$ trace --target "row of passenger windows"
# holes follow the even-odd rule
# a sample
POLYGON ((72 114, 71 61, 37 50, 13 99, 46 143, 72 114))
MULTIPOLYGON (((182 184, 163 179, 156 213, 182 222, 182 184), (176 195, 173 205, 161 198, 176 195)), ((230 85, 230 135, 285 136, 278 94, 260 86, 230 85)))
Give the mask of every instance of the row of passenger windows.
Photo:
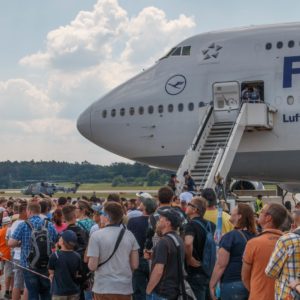
MULTIPOLYGON (((295 45, 295 41, 293 40, 291 40, 287 42, 287 46, 290 48, 293 48, 295 45)), ((284 45, 285 44, 281 41, 278 41, 276 44, 277 49, 282 49, 284 45)), ((269 42, 265 45, 266 50, 271 50, 273 45, 271 44, 273 43, 269 42)))
MULTIPOLYGON (((155 108, 153 105, 149 105, 149 106, 145 108, 146 107, 141 106, 136 109, 135 107, 130 107, 128 111, 129 115, 133 116, 133 115, 137 114, 142 115, 146 112, 149 114, 153 114, 156 110, 159 114, 163 113, 165 109, 170 113, 171 113, 176 109, 176 105, 170 104, 165 108, 163 105, 159 105, 155 108)), ((184 111, 184 104, 180 102, 177 106, 178 113, 184 111)), ((191 103, 188 103, 187 108, 189 111, 193 111, 195 106, 193 102, 189 102, 191 103)), ((111 117, 116 117, 118 113, 117 109, 112 109, 110 112, 111 117)), ((126 112, 126 108, 122 108, 118 111, 120 116, 125 116, 126 112)), ((107 117, 109 113, 108 110, 103 110, 102 113, 102 117, 105 118, 107 117)), ((205 106, 205 102, 200 102, 198 107, 202 107, 205 106)))

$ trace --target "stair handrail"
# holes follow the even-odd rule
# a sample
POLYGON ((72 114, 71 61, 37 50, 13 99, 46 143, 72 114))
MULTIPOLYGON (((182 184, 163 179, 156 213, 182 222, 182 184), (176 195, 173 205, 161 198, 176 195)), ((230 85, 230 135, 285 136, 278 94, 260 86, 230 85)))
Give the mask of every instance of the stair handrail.
POLYGON ((213 111, 213 106, 209 104, 208 103, 207 108, 200 124, 197 132, 192 142, 191 147, 193 151, 195 151, 198 145, 204 131, 213 111))
POLYGON ((204 177, 205 178, 207 173, 208 173, 216 158, 216 156, 213 160, 213 156, 214 157, 216 152, 218 152, 221 147, 219 145, 221 144, 219 143, 218 142, 213 151, 213 153, 210 159, 209 164, 208 164, 204 174, 200 183, 200 185, 201 187, 204 181, 204 177))

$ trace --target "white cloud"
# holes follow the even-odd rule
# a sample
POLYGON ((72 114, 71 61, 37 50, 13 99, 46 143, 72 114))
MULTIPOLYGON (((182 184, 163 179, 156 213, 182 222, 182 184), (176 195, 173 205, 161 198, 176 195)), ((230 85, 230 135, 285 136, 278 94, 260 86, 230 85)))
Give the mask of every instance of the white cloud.
POLYGON ((47 92, 39 89, 32 84, 27 81, 23 79, 14 79, 3 82, 0 82, 0 118, 3 120, 25 120, 35 118, 42 118, 51 116, 55 116, 60 110, 60 105, 56 102, 48 97, 47 92))
MULTIPOLYGON (((37 81, 31 83, 22 79, 15 79, 0 83, 0 117, 2 121, 7 120, 6 127, 15 132, 20 131, 34 144, 41 143, 41 149, 45 150, 42 144, 60 143, 64 140, 72 140, 74 144, 79 143, 72 150, 79 154, 83 141, 76 129, 76 119, 86 107, 110 89, 123 82, 153 63, 175 44, 193 33, 195 23, 192 17, 181 15, 176 19, 170 20, 162 10, 154 7, 146 7, 135 16, 129 16, 126 10, 120 6, 117 0, 98 0, 92 11, 80 11, 73 21, 48 33, 45 43, 46 47, 20 59, 20 64, 28 68, 31 78, 37 81)), ((92 152, 103 151, 91 144, 92 152)), ((61 159, 68 160, 68 156, 62 154, 61 159)))

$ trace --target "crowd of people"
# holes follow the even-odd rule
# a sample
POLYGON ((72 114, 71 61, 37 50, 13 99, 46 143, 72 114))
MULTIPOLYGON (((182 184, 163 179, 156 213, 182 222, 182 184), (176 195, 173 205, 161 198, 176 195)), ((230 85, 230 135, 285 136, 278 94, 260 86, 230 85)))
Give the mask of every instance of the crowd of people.
MULTIPOLYGON (((74 300, 85 299, 108 300, 151 300, 199 299, 207 300, 256 299, 273 300, 298 299, 300 290, 300 216, 300 212, 296 209, 291 215, 283 205, 275 203, 264 204, 263 200, 257 213, 247 204, 240 203, 228 214, 219 203, 215 191, 209 188, 203 190, 200 196, 175 196, 176 177, 172 177, 174 185, 161 187, 156 196, 143 192, 137 193, 134 199, 126 199, 117 194, 111 194, 105 199, 83 197, 78 199, 61 197, 57 199, 34 197, 30 199, 10 199, 0 198, 0 252, 1 270, 4 280, 4 298, 16 300, 23 299, 36 300, 41 299, 74 300)), ((193 182, 186 173, 189 184, 182 193, 192 193, 193 182)))

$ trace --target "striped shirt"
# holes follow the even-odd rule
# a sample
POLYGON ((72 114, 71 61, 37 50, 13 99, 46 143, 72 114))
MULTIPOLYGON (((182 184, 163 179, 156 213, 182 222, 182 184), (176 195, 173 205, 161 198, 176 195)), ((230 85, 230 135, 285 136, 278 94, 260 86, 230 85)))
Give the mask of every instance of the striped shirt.
POLYGON ((297 279, 297 275, 300 270, 300 235, 293 233, 287 233, 280 238, 277 242, 268 264, 265 271, 268 276, 276 279, 275 284, 275 300, 284 300, 295 299, 295 293, 292 289, 288 287, 289 283, 297 279))

